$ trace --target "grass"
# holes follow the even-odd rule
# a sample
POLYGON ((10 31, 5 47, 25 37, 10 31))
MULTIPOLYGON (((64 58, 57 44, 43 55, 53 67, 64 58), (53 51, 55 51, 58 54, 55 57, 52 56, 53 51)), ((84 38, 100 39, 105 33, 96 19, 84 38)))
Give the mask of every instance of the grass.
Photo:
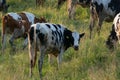
MULTIPOLYGON (((85 35, 83 39, 81 39, 79 52, 74 51, 72 47, 66 51, 63 56, 63 60, 61 66, 59 70, 57 70, 57 62, 55 57, 53 65, 48 64, 47 54, 45 60, 44 58, 43 71, 43 80, 120 80, 120 62, 119 64, 120 58, 120 46, 118 45, 116 50, 112 52, 106 48, 105 41, 106 41, 110 31, 112 23, 105 23, 104 21, 102 28, 100 36, 98 36, 95 28, 94 31, 93 38, 89 40, 89 9, 85 8, 81 8, 80 6, 77 6, 76 11, 76 17, 75 15, 76 20, 72 20, 68 19, 68 16, 66 4, 65 2, 59 11, 56 7, 57 5, 57 0, 46 0, 44 7, 36 7, 35 5, 35 1, 33 0, 17 0, 19 1, 13 0, 7 1, 10 5, 8 12, 16 12, 27 11, 33 13, 38 17, 42 16, 46 18, 49 22, 54 23, 59 23, 64 25, 68 28, 73 31, 75 30, 81 33, 85 31, 85 35)), ((29 77, 29 68, 30 62, 29 64, 28 47, 24 50, 22 50, 22 45, 23 39, 19 39, 15 41, 15 42, 17 50, 14 52, 12 51, 10 45, 7 40, 7 44, 4 55, 0 53, 0 80, 39 80, 38 66, 37 64, 33 70, 33 78, 29 77)), ((6 38, 8 39, 11 37, 9 36, 6 38)), ((0 44, 0 48, 1 50, 1 46, 0 44)), ((0 39, 1 41, 1 36, 0 39)))

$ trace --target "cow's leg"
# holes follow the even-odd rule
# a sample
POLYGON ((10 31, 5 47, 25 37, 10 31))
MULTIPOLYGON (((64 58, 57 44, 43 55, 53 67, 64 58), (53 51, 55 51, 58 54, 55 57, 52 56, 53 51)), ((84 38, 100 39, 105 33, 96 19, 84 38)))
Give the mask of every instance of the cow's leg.
POLYGON ((6 42, 6 34, 2 34, 2 53, 4 53, 5 46, 6 42))
POLYGON ((91 40, 92 33, 94 26, 95 22, 94 18, 90 16, 90 23, 89 27, 90 31, 90 38, 91 40))
POLYGON ((105 15, 100 15, 98 21, 98 28, 97 26, 98 35, 100 35, 100 33, 101 27, 105 18, 105 15))
POLYGON ((14 43, 14 35, 12 35, 9 41, 10 45, 13 47, 14 46, 13 41, 14 43))
POLYGON ((30 76, 31 78, 33 73, 32 70, 35 66, 36 61, 37 57, 37 51, 32 48, 31 51, 30 56, 29 54, 30 58, 30 76), (34 51, 35 51, 35 52, 34 53, 34 51))
POLYGON ((75 4, 72 0, 68 0, 67 4, 68 6, 68 14, 70 19, 74 19, 75 13, 75 4))
POLYGON ((71 0, 67 0, 67 6, 69 18, 71 18, 71 14, 70 16, 71 10, 71 0))
POLYGON ((64 52, 64 49, 61 49, 61 50, 57 57, 58 66, 58 70, 62 61, 62 56, 64 52))
POLYGON ((4 20, 7 20, 5 18, 6 18, 5 16, 3 20, 2 23, 2 34, 1 32, 2 36, 2 52, 3 54, 6 42, 6 33, 7 33, 6 29, 6 25, 4 24, 6 24, 4 20))
POLYGON ((28 44, 28 36, 24 41, 23 45, 23 49, 25 49, 28 44))
POLYGON ((14 34, 14 32, 9 40, 10 45, 14 48, 15 48, 14 42, 13 44, 15 38, 17 38, 14 34))
POLYGON ((32 56, 33 50, 31 47, 30 45, 30 47, 29 50, 30 48, 29 52, 30 64, 30 75, 29 73, 30 77, 32 77, 32 72, 33 64, 33 60, 32 56))
POLYGON ((37 57, 37 49, 35 49, 35 53, 33 58, 34 58, 33 64, 33 68, 35 66, 37 57))
POLYGON ((90 38, 91 40, 92 33, 96 20, 98 20, 98 16, 96 10, 94 6, 90 6, 90 23, 89 27, 90 31, 90 38))
POLYGON ((57 58, 58 66, 58 70, 62 61, 62 54, 58 54, 57 58))
POLYGON ((23 35, 23 33, 22 29, 15 29, 9 41, 9 42, 13 48, 15 45, 13 44, 14 40, 15 39, 16 39, 23 35))
POLYGON ((44 59, 45 51, 45 47, 41 47, 40 52, 40 57, 38 61, 39 71, 40 79, 42 80, 42 67, 44 59))

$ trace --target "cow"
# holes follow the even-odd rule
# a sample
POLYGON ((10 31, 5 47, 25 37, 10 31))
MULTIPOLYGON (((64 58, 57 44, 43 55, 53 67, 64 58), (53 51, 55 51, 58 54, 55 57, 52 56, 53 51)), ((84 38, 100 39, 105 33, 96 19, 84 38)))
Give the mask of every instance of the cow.
POLYGON ((0 3, 0 11, 1 11, 5 13, 7 12, 9 6, 10 5, 6 4, 6 0, 1 0, 0 3))
POLYGON ((109 49, 114 49, 115 46, 117 42, 118 41, 120 45, 120 13, 118 13, 114 19, 113 22, 112 27, 112 31, 111 31, 109 36, 108 37, 107 42, 106 40, 106 45, 107 45, 109 49))
POLYGON ((51 59, 51 57, 53 54, 56 58, 57 56, 58 62, 58 69, 59 67, 59 66, 62 60, 62 56, 65 51, 70 47, 72 47, 76 50, 80 49, 79 48, 80 39, 84 36, 85 33, 78 34, 80 33, 76 32, 73 32, 70 30, 64 27, 63 25, 50 23, 38 23, 31 25, 30 29, 28 33, 28 38, 29 48, 30 64, 31 65, 30 72, 31 77, 32 75, 32 69, 35 65, 37 53, 37 51, 40 51, 40 56, 38 62, 40 77, 41 79, 42 77, 42 68, 44 57, 47 53, 49 55, 49 59, 51 59))
POLYGON ((13 45, 14 39, 16 39, 20 37, 24 37, 25 39, 27 34, 26 33, 30 27, 30 25, 38 22, 46 22, 46 20, 42 18, 40 19, 34 16, 36 15, 33 14, 28 12, 24 12, 18 13, 11 12, 9 13, 8 13, 2 17, 2 52, 4 52, 5 43, 6 39, 6 34, 12 34, 11 39, 10 37, 9 43, 10 43, 12 47, 14 47, 14 43, 13 45))
POLYGON ((91 39, 93 29, 96 21, 98 21, 98 26, 97 29, 99 35, 100 33, 101 27, 103 23, 104 19, 106 22, 112 22, 114 18, 116 15, 117 14, 120 12, 120 7, 119 3, 120 5, 120 0, 93 0, 91 1, 90 10, 90 26, 89 24, 90 32, 90 37, 91 39))

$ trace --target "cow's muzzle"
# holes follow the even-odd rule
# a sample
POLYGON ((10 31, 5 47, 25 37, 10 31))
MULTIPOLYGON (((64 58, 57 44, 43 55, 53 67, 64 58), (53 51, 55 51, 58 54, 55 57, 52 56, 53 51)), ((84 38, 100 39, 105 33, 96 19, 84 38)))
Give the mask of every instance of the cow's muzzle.
POLYGON ((79 50, 79 46, 74 46, 75 51, 76 50, 79 50))

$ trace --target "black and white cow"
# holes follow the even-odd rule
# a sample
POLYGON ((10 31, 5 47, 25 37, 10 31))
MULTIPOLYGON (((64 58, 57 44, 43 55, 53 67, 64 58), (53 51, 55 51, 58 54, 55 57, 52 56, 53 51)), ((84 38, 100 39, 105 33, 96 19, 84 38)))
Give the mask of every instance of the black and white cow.
POLYGON ((38 23, 31 25, 31 26, 30 30, 28 34, 29 50, 30 61, 31 65, 30 73, 32 76, 32 69, 35 65, 37 53, 37 51, 40 51, 40 57, 38 62, 40 77, 41 79, 42 71, 42 67, 43 61, 45 54, 49 54, 49 58, 50 60, 52 55, 53 55, 57 57, 58 61, 58 67, 62 60, 62 56, 65 51, 70 47, 72 47, 76 50, 80 49, 79 48, 80 39, 84 36, 85 33, 80 34, 77 32, 73 32, 69 30, 62 25, 57 24, 45 23, 38 23))
POLYGON ((114 48, 115 45, 118 40, 120 45, 120 13, 118 13, 114 19, 112 27, 112 31, 111 31, 109 36, 106 42, 106 43, 108 47, 108 48, 112 49, 110 48, 114 48))
POLYGON ((114 18, 116 15, 117 14, 120 12, 120 7, 119 3, 120 5, 120 0, 93 0, 91 1, 90 12, 90 27, 89 25, 90 31, 90 39, 91 37, 93 28, 96 20, 98 20, 98 29, 97 27, 98 33, 100 33, 100 31, 102 24, 104 20, 108 22, 112 22, 114 18))

